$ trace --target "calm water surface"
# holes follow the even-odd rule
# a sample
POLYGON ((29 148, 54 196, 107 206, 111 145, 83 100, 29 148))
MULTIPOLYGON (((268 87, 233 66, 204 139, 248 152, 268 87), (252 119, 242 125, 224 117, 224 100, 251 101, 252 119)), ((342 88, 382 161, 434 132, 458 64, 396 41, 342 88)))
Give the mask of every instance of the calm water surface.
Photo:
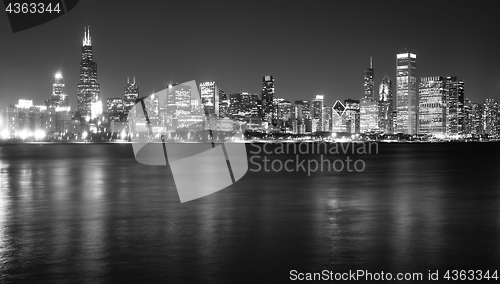
MULTIPOLYGON (((379 144, 379 154, 365 155, 350 155, 352 159, 363 159, 367 168, 362 172, 316 172, 308 176, 306 172, 250 172, 234 185, 204 198, 180 204, 169 167, 140 165, 136 162, 130 144, 56 145, 24 145, 0 147, 0 282, 35 283, 140 283, 144 282, 197 283, 288 282, 292 268, 303 272, 319 272, 325 268, 339 272, 360 269, 376 272, 424 272, 439 269, 500 269, 500 143, 465 143, 461 144, 379 144)), ((271 159, 289 160, 293 155, 270 155, 271 159)))

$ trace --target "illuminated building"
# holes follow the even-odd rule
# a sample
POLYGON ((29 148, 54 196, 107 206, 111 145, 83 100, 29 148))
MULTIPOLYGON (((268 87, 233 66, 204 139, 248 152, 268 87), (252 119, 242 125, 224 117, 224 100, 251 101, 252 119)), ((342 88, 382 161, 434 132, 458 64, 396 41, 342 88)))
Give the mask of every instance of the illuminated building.
POLYGON ((297 104, 297 100, 296 103, 294 107, 293 106, 292 122, 293 132, 298 134, 302 134, 305 133, 305 119, 303 115, 303 105, 301 104, 297 104))
POLYGON ((392 83, 388 75, 386 73, 379 87, 378 114, 378 123, 379 129, 386 133, 390 134, 393 133, 393 100, 392 83))
POLYGON ((323 131, 331 131, 332 129, 332 109, 331 107, 323 106, 323 131))
POLYGON ((433 77, 424 77, 420 79, 419 90, 419 106, 418 110, 419 124, 418 134, 427 134, 442 135, 446 133, 446 93, 445 78, 441 76, 437 76, 433 77))
POLYGON ((316 131, 323 131, 323 118, 324 96, 322 95, 317 95, 312 99, 311 104, 311 115, 312 119, 317 119, 317 124, 316 131))
POLYGON ((275 90, 274 78, 270 75, 267 75, 263 77, 263 86, 261 96, 262 96, 263 114, 263 120, 271 123, 273 111, 273 105, 275 90))
POLYGON ((396 95, 397 123, 395 132, 412 135, 417 133, 417 110, 417 96, 418 90, 416 72, 416 55, 412 53, 402 53, 397 55, 397 60, 396 64, 397 68, 396 72, 397 76, 396 95))
POLYGON ((6 107, 0 108, 0 139, 7 139, 13 137, 18 130, 19 129, 18 108, 12 105, 6 107))
POLYGON ((343 105, 345 110, 344 114, 345 126, 345 131, 352 134, 356 134, 360 133, 360 100, 346 99, 343 105))
POLYGON ((364 71, 364 97, 360 101, 360 132, 366 132, 378 130, 378 116, 379 112, 378 108, 378 104, 374 96, 374 73, 372 61, 372 58, 370 58, 370 67, 364 71))
POLYGON ((303 133, 312 131, 311 130, 311 119, 310 102, 307 100, 297 100, 299 101, 295 101, 295 105, 300 105, 300 124, 297 125, 301 125, 305 128, 303 133))
POLYGON ((201 98, 201 103, 203 106, 205 114, 212 117, 217 117, 219 114, 219 95, 216 83, 214 82, 204 82, 200 84, 201 98))
POLYGON ((290 102, 285 100, 283 100, 278 102, 276 106, 277 112, 277 124, 281 131, 288 131, 292 126, 291 119, 292 121, 292 106, 290 102))
POLYGON ((373 62, 371 56, 370 59, 370 67, 364 71, 364 98, 368 99, 375 100, 374 93, 374 77, 373 62))
POLYGON ((241 92, 240 95, 241 101, 240 99, 241 108, 243 113, 242 115, 246 117, 259 117, 259 115, 257 103, 259 99, 259 95, 257 94, 253 94, 246 92, 241 92))
POLYGON ((462 102, 460 102, 460 98, 459 89, 464 86, 459 86, 459 82, 455 76, 449 76, 444 78, 444 82, 446 107, 446 134, 450 136, 451 135, 457 135, 459 132, 459 115, 460 109, 459 105, 463 105, 463 94, 462 97, 462 102))
POLYGON ((464 115, 464 108, 465 100, 464 102, 465 96, 464 82, 463 80, 459 80, 457 85, 458 99, 457 107, 458 125, 458 132, 459 134, 463 132, 463 127, 464 121, 463 123, 464 115))
POLYGON ((78 111, 82 117, 88 117, 95 118, 102 110, 102 106, 99 106, 100 96, 100 86, 97 80, 97 63, 93 61, 93 52, 91 42, 91 37, 89 28, 85 27, 84 37, 83 41, 81 62, 80 63, 80 79, 77 88, 78 111))
POLYGON ((466 99, 464 103, 463 112, 463 123, 462 134, 466 136, 478 136, 483 134, 483 108, 482 104, 473 103, 466 99))
POLYGON ((62 107, 69 107, 69 99, 67 95, 65 94, 64 89, 65 86, 63 77, 60 72, 55 75, 54 81, 52 87, 53 90, 50 99, 46 100, 45 104, 48 108, 53 107, 51 108, 62 107))
POLYGON ((484 134, 488 135, 488 137, 497 137, 498 135, 498 116, 499 106, 498 102, 493 99, 486 99, 486 100, 483 106, 483 128, 484 134))
POLYGON ((127 85, 124 90, 124 100, 123 98, 124 112, 125 116, 127 116, 130 110, 134 106, 136 102, 139 97, 139 89, 135 82, 135 78, 134 76, 132 83, 129 80, 129 78, 127 78, 127 85))
POLYGON ((378 104, 374 99, 370 98, 361 98, 359 106, 360 106, 360 110, 359 114, 360 118, 360 131, 363 133, 373 131, 378 131, 378 117, 379 113, 378 104))
POLYGON ((338 100, 337 100, 332 107, 332 131, 335 132, 348 132, 347 129, 346 119, 345 112, 346 108, 344 104, 338 100))
POLYGON ((229 117, 229 105, 230 103, 228 95, 221 89, 218 90, 219 100, 219 118, 229 117))
POLYGON ((106 111, 107 117, 107 119, 110 123, 112 121, 119 122, 117 121, 122 121, 125 119, 124 112, 124 103, 122 99, 118 98, 108 98, 106 101, 106 105, 107 113, 106 111))
POLYGON ((232 117, 236 115, 240 115, 240 112, 243 112, 243 106, 241 98, 241 93, 235 93, 229 95, 229 102, 228 113, 230 117, 232 117))
POLYGON ((310 119, 311 115, 310 109, 310 105, 308 100, 297 100, 296 102, 295 100, 295 105, 300 105, 302 106, 301 110, 301 114, 304 120, 305 119, 310 119))

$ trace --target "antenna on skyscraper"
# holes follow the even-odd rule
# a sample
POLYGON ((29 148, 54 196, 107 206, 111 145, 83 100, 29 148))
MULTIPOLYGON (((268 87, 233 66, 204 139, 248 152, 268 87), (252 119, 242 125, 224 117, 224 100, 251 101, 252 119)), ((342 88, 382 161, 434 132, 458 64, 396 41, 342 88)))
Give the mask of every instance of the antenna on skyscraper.
POLYGON ((127 84, 131 84, 129 82, 129 77, 127 77, 127 84))
POLYGON ((370 69, 373 69, 372 58, 371 56, 370 59, 370 69))
POLYGON ((133 78, 133 83, 135 86, 135 75, 133 78))

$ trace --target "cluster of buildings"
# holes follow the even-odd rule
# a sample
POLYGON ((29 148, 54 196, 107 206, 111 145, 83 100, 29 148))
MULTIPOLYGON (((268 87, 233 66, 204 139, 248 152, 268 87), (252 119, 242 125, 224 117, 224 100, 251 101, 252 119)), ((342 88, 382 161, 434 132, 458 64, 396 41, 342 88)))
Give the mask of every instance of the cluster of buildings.
POLYGON ((316 95, 309 100, 298 100, 291 102, 275 94, 275 78, 270 75, 263 76, 261 93, 242 92, 236 93, 226 93, 214 82, 203 82, 196 86, 185 84, 176 84, 156 94, 141 98, 135 78, 127 80, 123 96, 102 101, 97 76, 97 64, 93 59, 93 54, 90 30, 85 27, 80 66, 80 78, 77 88, 77 109, 71 110, 62 74, 56 74, 52 86, 52 95, 45 101, 45 105, 34 105, 32 100, 21 99, 18 104, 0 108, 0 138, 69 139, 82 139, 93 133, 110 133, 110 138, 135 134, 130 132, 139 131, 147 127, 138 120, 129 125, 128 118, 136 102, 143 101, 147 107, 148 120, 154 132, 175 132, 179 129, 203 130, 208 125, 201 122, 209 120, 226 130, 232 130, 235 122, 244 129, 259 132, 302 134, 324 132, 344 133, 348 134, 417 135, 454 138, 463 137, 480 137, 497 138, 500 133, 498 102, 489 98, 483 103, 473 103, 465 98, 464 81, 454 76, 436 76, 416 78, 416 55, 407 51, 396 55, 396 82, 394 87, 390 77, 385 74, 378 88, 378 97, 375 89, 373 61, 370 57, 370 66, 364 72, 364 93, 360 99, 337 100, 332 106, 324 105, 324 95, 316 95), (198 98, 192 90, 195 86, 201 92, 198 98))

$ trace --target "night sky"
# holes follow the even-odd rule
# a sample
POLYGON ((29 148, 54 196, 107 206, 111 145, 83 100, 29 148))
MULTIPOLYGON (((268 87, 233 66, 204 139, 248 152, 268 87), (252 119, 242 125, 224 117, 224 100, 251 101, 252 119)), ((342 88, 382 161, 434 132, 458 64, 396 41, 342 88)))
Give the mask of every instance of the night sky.
POLYGON ((191 80, 201 81, 214 81, 227 93, 246 92, 261 93, 263 75, 275 75, 276 96, 289 100, 310 99, 317 94, 325 94, 325 105, 330 106, 338 99, 360 99, 363 95, 363 70, 369 67, 369 57, 373 56, 376 92, 386 71, 395 85, 396 54, 406 49, 417 55, 417 77, 454 75, 465 81, 465 96, 475 102, 483 102, 487 98, 500 99, 500 40, 499 36, 500 20, 494 1, 308 1, 101 1, 81 0, 79 4, 67 14, 46 24, 21 32, 12 34, 6 12, 0 12, 0 106, 16 104, 19 98, 33 99, 35 104, 42 104, 51 94, 54 75, 62 71, 72 109, 76 108, 79 67, 84 26, 90 26, 95 61, 98 65, 98 79, 103 99, 122 96, 128 75, 135 76, 142 97, 166 87, 170 83, 180 83, 191 80))

